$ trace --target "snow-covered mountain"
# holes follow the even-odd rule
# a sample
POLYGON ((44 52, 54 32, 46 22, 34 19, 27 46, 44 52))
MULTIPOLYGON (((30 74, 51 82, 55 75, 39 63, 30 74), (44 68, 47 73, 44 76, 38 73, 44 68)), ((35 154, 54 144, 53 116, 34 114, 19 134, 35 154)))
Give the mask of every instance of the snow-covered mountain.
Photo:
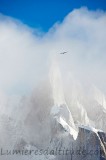
POLYGON ((69 80, 71 85, 64 81, 63 83, 59 68, 56 61, 51 68, 50 73, 47 80, 34 89, 33 93, 29 96, 19 97, 21 96, 6 96, 1 93, 0 96, 0 146, 3 150, 0 151, 4 153, 4 155, 0 155, 0 160, 8 159, 9 160, 16 160, 20 159, 25 160, 41 160, 91 160, 105 160, 106 158, 106 119, 106 95, 96 87, 92 85, 84 90, 83 85, 76 81, 71 77, 69 80), (22 153, 12 155, 14 150, 22 152, 22 150, 24 155, 20 154, 22 153), (10 155, 6 155, 9 154, 6 150, 10 150, 10 155), (27 153, 23 152, 27 150, 27 153), (67 86, 64 85, 67 83, 67 86), (33 150, 31 154, 31 150, 33 150))

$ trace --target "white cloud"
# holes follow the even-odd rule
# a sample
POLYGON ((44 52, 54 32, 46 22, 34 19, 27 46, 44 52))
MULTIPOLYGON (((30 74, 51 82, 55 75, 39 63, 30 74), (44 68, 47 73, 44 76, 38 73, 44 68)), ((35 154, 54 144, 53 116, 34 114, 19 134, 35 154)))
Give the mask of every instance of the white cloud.
POLYGON ((82 81, 90 81, 97 84, 102 89, 106 90, 105 81, 106 83, 106 21, 106 13, 102 11, 93 11, 95 12, 90 11, 85 8, 80 8, 82 9, 75 10, 67 15, 62 23, 56 23, 49 31, 49 32, 42 36, 37 29, 33 30, 19 22, 15 20, 10 17, 6 17, 0 14, 0 90, 1 90, 7 93, 11 93, 15 94, 16 93, 23 94, 28 91, 32 90, 42 79, 45 79, 49 70, 50 61, 50 54, 57 54, 60 65, 62 70, 63 77, 67 77, 70 72, 74 74, 78 78, 82 81), (58 53, 62 51, 68 51, 68 54, 64 55, 59 55, 58 53))

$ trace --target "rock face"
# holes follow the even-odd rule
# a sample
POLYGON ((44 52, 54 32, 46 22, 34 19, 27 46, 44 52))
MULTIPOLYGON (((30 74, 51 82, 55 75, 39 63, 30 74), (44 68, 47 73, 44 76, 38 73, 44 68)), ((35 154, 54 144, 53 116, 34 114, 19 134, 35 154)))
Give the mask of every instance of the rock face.
POLYGON ((55 155, 57 160, 102 160, 106 159, 106 152, 105 154, 106 148, 106 134, 103 132, 97 130, 89 126, 89 127, 81 125, 76 128, 73 124, 72 122, 71 124, 68 118, 70 114, 70 112, 68 112, 67 107, 65 105, 61 105, 61 106, 56 108, 56 106, 55 105, 52 109, 52 130, 53 136, 49 148, 53 151, 55 155), (67 113, 65 110, 64 114, 61 114, 62 110, 63 110, 66 109, 67 111, 67 113), (64 121, 59 121, 60 117, 61 118, 61 116, 64 121), (77 136, 75 139, 75 135, 77 134, 77 136))
MULTIPOLYGON (((106 150, 106 134, 102 132, 100 132, 96 133, 91 130, 88 129, 80 126, 78 136, 76 140, 74 140, 72 136, 65 131, 65 130, 60 133, 60 135, 58 131, 58 135, 55 136, 51 142, 51 144, 50 151, 54 151, 55 157, 56 155, 56 160, 106 160, 106 157, 104 147, 106 150)), ((61 129, 59 130, 62 130, 61 126, 60 127, 61 129)))
POLYGON ((100 145, 100 160, 106 160, 106 133, 102 132, 99 131, 98 134, 100 138, 102 145, 100 145))

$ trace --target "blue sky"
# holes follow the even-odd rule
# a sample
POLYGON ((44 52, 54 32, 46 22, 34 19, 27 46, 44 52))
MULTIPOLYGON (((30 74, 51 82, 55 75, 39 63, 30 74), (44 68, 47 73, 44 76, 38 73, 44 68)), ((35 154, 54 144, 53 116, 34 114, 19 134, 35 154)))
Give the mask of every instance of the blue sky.
POLYGON ((98 10, 96 9, 106 10, 106 0, 0 0, 0 13, 13 17, 20 20, 21 21, 29 26, 34 28, 38 28, 44 31, 48 31, 53 25, 54 23, 58 21, 62 21, 67 14, 71 11, 76 8, 79 8, 83 6, 87 6, 89 10, 98 10))

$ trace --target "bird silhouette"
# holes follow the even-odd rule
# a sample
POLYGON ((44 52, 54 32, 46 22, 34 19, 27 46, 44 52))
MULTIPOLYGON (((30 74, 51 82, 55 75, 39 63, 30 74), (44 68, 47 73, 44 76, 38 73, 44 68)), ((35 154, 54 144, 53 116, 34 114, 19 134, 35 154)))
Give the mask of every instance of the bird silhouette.
POLYGON ((68 52, 62 52, 59 54, 66 54, 68 52))

